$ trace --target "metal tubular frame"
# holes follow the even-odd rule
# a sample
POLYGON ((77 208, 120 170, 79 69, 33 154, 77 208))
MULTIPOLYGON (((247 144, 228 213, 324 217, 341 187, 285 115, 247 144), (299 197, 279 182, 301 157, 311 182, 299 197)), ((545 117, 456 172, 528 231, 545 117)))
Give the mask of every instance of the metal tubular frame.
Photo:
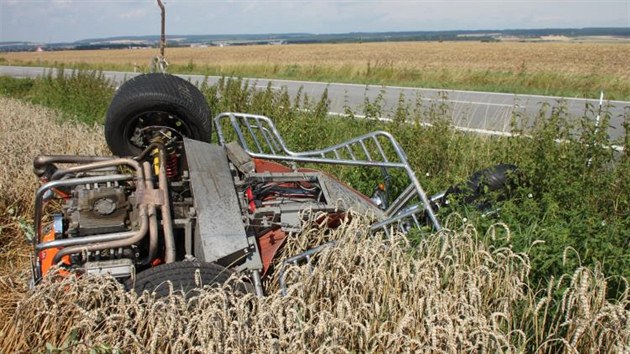
MULTIPOLYGON (((157 253, 158 243, 158 222, 156 213, 156 209, 154 204, 149 204, 147 211, 149 219, 149 249, 148 254, 146 259, 141 262, 144 264, 149 264, 155 257, 157 253)), ((146 161, 142 164, 145 177, 151 176, 151 167, 149 162, 146 161)), ((150 178, 145 178, 146 189, 153 189, 153 183, 150 178)))
POLYGON ((222 125, 225 121, 229 122, 242 147, 251 157, 272 160, 308 163, 314 163, 372 167, 403 169, 406 173, 410 183, 406 190, 396 199, 392 206, 385 213, 387 218, 375 224, 373 230, 382 229, 389 235, 388 227, 396 224, 400 226, 402 218, 413 222, 417 226, 421 226, 418 215, 424 212, 436 231, 440 230, 441 226, 431 206, 430 201, 409 164, 405 153, 392 135, 384 131, 377 131, 360 136, 347 141, 324 149, 301 152, 294 152, 289 149, 270 118, 265 116, 240 113, 226 112, 218 115, 214 118, 214 122, 220 145, 225 146, 226 143, 222 125), (396 156, 396 161, 390 161, 381 142, 387 143, 393 150, 396 156), (366 144, 373 143, 379 153, 375 156, 370 153, 366 144), (421 203, 405 207, 414 197, 418 197, 421 203), (254 144, 253 148, 249 147, 248 138, 254 144), (351 158, 344 158, 341 153, 347 154, 351 158), (357 152, 362 152, 364 156, 360 156, 357 152))

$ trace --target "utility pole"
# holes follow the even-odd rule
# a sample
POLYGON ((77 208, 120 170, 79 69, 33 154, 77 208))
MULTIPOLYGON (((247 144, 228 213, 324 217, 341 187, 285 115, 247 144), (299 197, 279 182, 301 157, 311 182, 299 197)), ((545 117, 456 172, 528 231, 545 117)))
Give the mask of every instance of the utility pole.
POLYGON ((165 56, 166 39, 165 36, 165 7, 161 0, 157 0, 157 3, 160 9, 161 13, 161 33, 159 47, 159 55, 153 58, 151 66, 151 71, 165 73, 168 65, 165 56))
POLYGON ((160 55, 163 59, 164 57, 164 52, 166 44, 165 33, 165 9, 164 5, 161 0, 157 0, 158 6, 160 7, 161 13, 161 28, 160 49, 160 55))

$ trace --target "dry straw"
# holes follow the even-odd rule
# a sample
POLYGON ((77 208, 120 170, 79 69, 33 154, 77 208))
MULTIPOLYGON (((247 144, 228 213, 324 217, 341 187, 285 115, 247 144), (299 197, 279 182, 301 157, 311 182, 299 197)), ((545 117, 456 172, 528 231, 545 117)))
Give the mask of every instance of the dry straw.
POLYGON ((111 279, 95 278, 70 279, 45 284, 26 295, 2 330, 2 348, 43 351, 47 345, 75 352, 88 352, 90 348, 105 348, 135 353, 154 352, 187 352, 191 353, 230 352, 240 353, 251 352, 483 352, 518 353, 526 351, 553 352, 617 352, 626 350, 630 336, 626 298, 614 303, 603 298, 606 280, 598 270, 578 269, 568 281, 568 286, 561 298, 554 297, 552 283, 548 292, 540 295, 532 293, 527 278, 529 263, 525 255, 514 253, 507 247, 495 249, 484 242, 470 225, 428 236, 416 247, 411 248, 403 235, 389 239, 371 235, 366 220, 357 216, 334 231, 312 225, 295 238, 338 239, 337 246, 325 249, 316 256, 313 272, 307 265, 292 268, 288 295, 284 297, 269 283, 267 298, 234 294, 227 288, 209 289, 189 302, 175 296, 160 300, 146 293, 139 296, 126 292, 111 279), (537 327, 543 319, 549 323, 537 327))
POLYGON ((17 208, 25 208, 29 210, 37 181, 32 171, 32 162, 34 157, 39 154, 73 154, 100 155, 108 153, 103 138, 102 127, 71 123, 59 123, 59 114, 49 109, 25 103, 17 100, 0 97, 0 189, 2 193, 0 200, 0 212, 17 203, 17 208))

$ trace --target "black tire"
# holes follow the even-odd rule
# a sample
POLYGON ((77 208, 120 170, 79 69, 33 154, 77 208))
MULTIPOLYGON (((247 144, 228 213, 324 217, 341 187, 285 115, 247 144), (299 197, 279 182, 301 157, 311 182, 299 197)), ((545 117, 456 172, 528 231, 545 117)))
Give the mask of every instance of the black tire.
MULTIPOLYGON (((125 284, 128 290, 134 290, 137 294, 141 294, 145 291, 153 293, 159 298, 171 295, 170 290, 170 284, 172 284, 173 294, 182 294, 187 297, 194 296, 196 292, 206 286, 222 286, 234 272, 217 264, 211 263, 182 261, 167 264, 163 264, 143 271, 137 274, 135 279, 129 279, 125 284)), ((240 282, 236 282, 233 286, 234 290, 244 293, 252 292, 250 285, 240 282)))
POLYGON ((211 113, 203 94, 191 83, 179 77, 167 74, 157 73, 138 75, 124 83, 117 91, 108 109, 105 122, 105 137, 109 148, 114 155, 123 156, 133 156, 139 154, 149 143, 150 138, 159 131, 169 131, 179 137, 184 136, 192 139, 209 142, 211 138, 212 128, 211 113))
POLYGON ((471 175, 468 180, 450 187, 446 192, 443 200, 454 199, 462 203, 474 205, 477 209, 484 211, 492 207, 492 202, 497 201, 504 200, 509 197, 510 190, 518 184, 517 178, 519 174, 518 166, 510 164, 500 164, 476 172, 471 175), (499 193, 493 198, 489 198, 492 192, 499 193))

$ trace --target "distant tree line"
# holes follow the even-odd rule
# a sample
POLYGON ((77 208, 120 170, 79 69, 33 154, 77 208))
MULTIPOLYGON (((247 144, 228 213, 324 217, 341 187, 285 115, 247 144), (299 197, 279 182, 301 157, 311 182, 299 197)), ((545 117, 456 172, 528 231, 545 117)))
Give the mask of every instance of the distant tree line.
MULTIPOLYGON (((415 31, 399 32, 359 32, 328 34, 294 33, 278 34, 224 35, 177 35, 177 41, 167 41, 169 47, 183 47, 196 44, 211 45, 215 43, 222 42, 228 45, 260 45, 278 42, 290 44, 329 43, 350 43, 400 41, 476 41, 489 42, 496 41, 502 36, 519 37, 525 39, 556 35, 570 37, 593 36, 609 36, 630 37, 630 28, 563 28, 559 29, 522 29, 488 30, 415 31)), ((133 47, 154 47, 158 45, 159 36, 145 36, 115 37, 99 39, 88 39, 70 43, 50 43, 46 44, 21 42, 0 42, 0 51, 24 51, 35 50, 39 47, 50 50, 122 49, 133 47), (126 40, 129 43, 119 43, 126 40)))

